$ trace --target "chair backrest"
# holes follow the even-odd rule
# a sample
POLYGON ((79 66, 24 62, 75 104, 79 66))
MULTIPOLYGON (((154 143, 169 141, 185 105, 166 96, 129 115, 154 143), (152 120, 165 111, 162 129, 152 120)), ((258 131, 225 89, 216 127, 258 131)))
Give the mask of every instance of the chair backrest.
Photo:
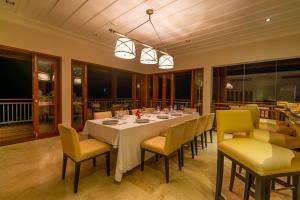
POLYGON ((154 112, 155 109, 153 108, 146 108, 145 111, 146 113, 150 113, 154 112))
POLYGON ((63 124, 59 124, 58 127, 59 132, 62 145, 63 149, 63 152, 72 158, 72 159, 77 160, 80 156, 80 151, 79 140, 78 135, 75 129, 69 126, 63 124))
POLYGON ((195 108, 185 108, 184 111, 187 112, 197 112, 197 109, 195 108))
POLYGON ((115 115, 120 115, 121 114, 125 115, 129 115, 129 110, 125 109, 126 110, 119 110, 115 111, 115 115))
POLYGON ((216 119, 217 123, 217 133, 218 143, 222 142, 224 139, 224 135, 225 133, 246 132, 249 138, 253 129, 253 125, 252 118, 251 114, 249 110, 218 110, 216 119))
POLYGON ((200 116, 197 123, 197 127, 196 131, 195 136, 198 136, 204 133, 206 127, 208 116, 206 115, 204 116, 200 116))
POLYGON ((112 113, 109 111, 105 111, 107 112, 94 112, 94 119, 97 119, 110 118, 112 117, 112 113))
POLYGON ((207 122, 206 126, 205 131, 208 131, 212 129, 213 127, 215 115, 215 113, 209 113, 211 114, 207 115, 207 122))
POLYGON ((257 105, 247 105, 245 106, 240 106, 240 110, 249 110, 251 113, 252 118, 254 127, 257 128, 259 128, 260 118, 260 113, 259 109, 257 105))
POLYGON ((196 118, 189 120, 188 119, 185 123, 185 131, 183 143, 189 142, 189 141, 193 140, 195 135, 196 135, 197 126, 198 122, 198 115, 196 118))
POLYGON ((167 131, 166 142, 164 147, 164 151, 168 154, 172 153, 181 147, 181 146, 183 142, 185 131, 186 124, 183 122, 184 123, 180 123, 170 126, 167 131))

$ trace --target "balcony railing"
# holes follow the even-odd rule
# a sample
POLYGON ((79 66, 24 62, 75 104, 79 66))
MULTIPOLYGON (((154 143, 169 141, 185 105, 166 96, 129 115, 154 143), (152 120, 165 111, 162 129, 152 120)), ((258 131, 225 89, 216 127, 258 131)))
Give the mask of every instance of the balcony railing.
POLYGON ((275 107, 275 102, 238 102, 234 101, 236 102, 224 102, 226 103, 221 102, 217 102, 213 103, 211 107, 211 111, 214 112, 217 110, 228 110, 232 108, 230 107, 240 106, 248 104, 257 104, 259 108, 260 112, 260 116, 261 118, 272 119, 276 119, 280 118, 277 116, 279 115, 278 111, 274 109, 275 107))
POLYGON ((32 120, 32 112, 33 104, 32 99, 0 99, 0 125, 7 124, 18 123, 27 122, 31 122, 32 120))

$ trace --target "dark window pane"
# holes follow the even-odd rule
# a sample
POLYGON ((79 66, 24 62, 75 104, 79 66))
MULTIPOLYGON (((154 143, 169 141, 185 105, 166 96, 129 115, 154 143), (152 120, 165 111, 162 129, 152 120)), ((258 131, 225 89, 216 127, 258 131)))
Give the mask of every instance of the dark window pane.
POLYGON ((32 62, 31 55, 24 54, 7 51, 0 51, 0 82, 1 88, 0 99, 32 99, 32 62))
POLYGON ((175 86, 175 99, 178 100, 182 99, 183 100, 190 100, 191 98, 191 72, 179 72, 181 73, 176 73, 174 74, 175 86))
POLYGON ((88 66, 88 98, 91 99, 111 98, 112 96, 112 72, 107 70, 104 70, 98 67, 92 66, 88 66))
POLYGON ((117 76, 117 98, 132 98, 132 75, 129 73, 123 72, 119 72, 117 76))

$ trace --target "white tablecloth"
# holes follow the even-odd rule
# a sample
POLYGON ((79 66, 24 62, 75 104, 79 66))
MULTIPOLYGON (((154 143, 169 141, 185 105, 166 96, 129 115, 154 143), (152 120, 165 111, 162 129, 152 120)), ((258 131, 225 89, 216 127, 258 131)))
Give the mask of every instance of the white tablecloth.
MULTIPOLYGON (((85 125, 82 134, 89 135, 94 138, 112 145, 114 148, 118 148, 117 163, 116 162, 115 180, 119 182, 121 181, 123 173, 127 172, 140 164, 140 144, 144 141, 150 138, 158 135, 162 132, 166 130, 169 126, 186 120, 191 119, 198 115, 198 113, 191 114, 185 114, 176 117, 172 116, 168 119, 158 119, 155 114, 148 114, 144 117, 151 119, 150 123, 145 123, 143 124, 135 122, 135 116, 131 115, 126 116, 125 119, 119 121, 119 125, 103 125, 102 121, 107 119, 88 120, 85 125)), ((146 159, 154 154, 146 153, 146 159)))

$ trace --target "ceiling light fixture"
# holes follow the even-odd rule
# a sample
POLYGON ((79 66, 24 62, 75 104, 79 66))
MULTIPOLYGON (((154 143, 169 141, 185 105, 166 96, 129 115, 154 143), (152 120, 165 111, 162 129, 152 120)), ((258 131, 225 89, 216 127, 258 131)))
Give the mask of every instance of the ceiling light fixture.
POLYGON ((130 39, 126 37, 122 37, 118 38, 115 48, 115 56, 120 58, 127 59, 134 59, 135 57, 135 46, 134 42, 130 39))
POLYGON ((151 15, 154 13, 153 9, 147 9, 146 12, 149 17, 148 20, 139 25, 126 33, 125 35, 118 32, 112 29, 109 29, 109 31, 119 36, 115 48, 115 56, 125 59, 131 59, 135 58, 135 42, 147 47, 142 49, 141 53, 140 62, 143 64, 156 64, 157 62, 157 52, 159 52, 164 55, 162 55, 159 60, 159 68, 162 69, 170 69, 174 68, 174 66, 173 57, 171 56, 167 53, 163 51, 154 48, 150 46, 145 44, 142 42, 135 39, 129 38, 128 35, 129 34, 145 24, 149 22, 152 26, 161 44, 163 44, 163 43, 156 29, 153 24, 151 19, 151 15))
POLYGON ((266 18, 265 20, 266 22, 270 22, 271 20, 271 18, 266 18))

